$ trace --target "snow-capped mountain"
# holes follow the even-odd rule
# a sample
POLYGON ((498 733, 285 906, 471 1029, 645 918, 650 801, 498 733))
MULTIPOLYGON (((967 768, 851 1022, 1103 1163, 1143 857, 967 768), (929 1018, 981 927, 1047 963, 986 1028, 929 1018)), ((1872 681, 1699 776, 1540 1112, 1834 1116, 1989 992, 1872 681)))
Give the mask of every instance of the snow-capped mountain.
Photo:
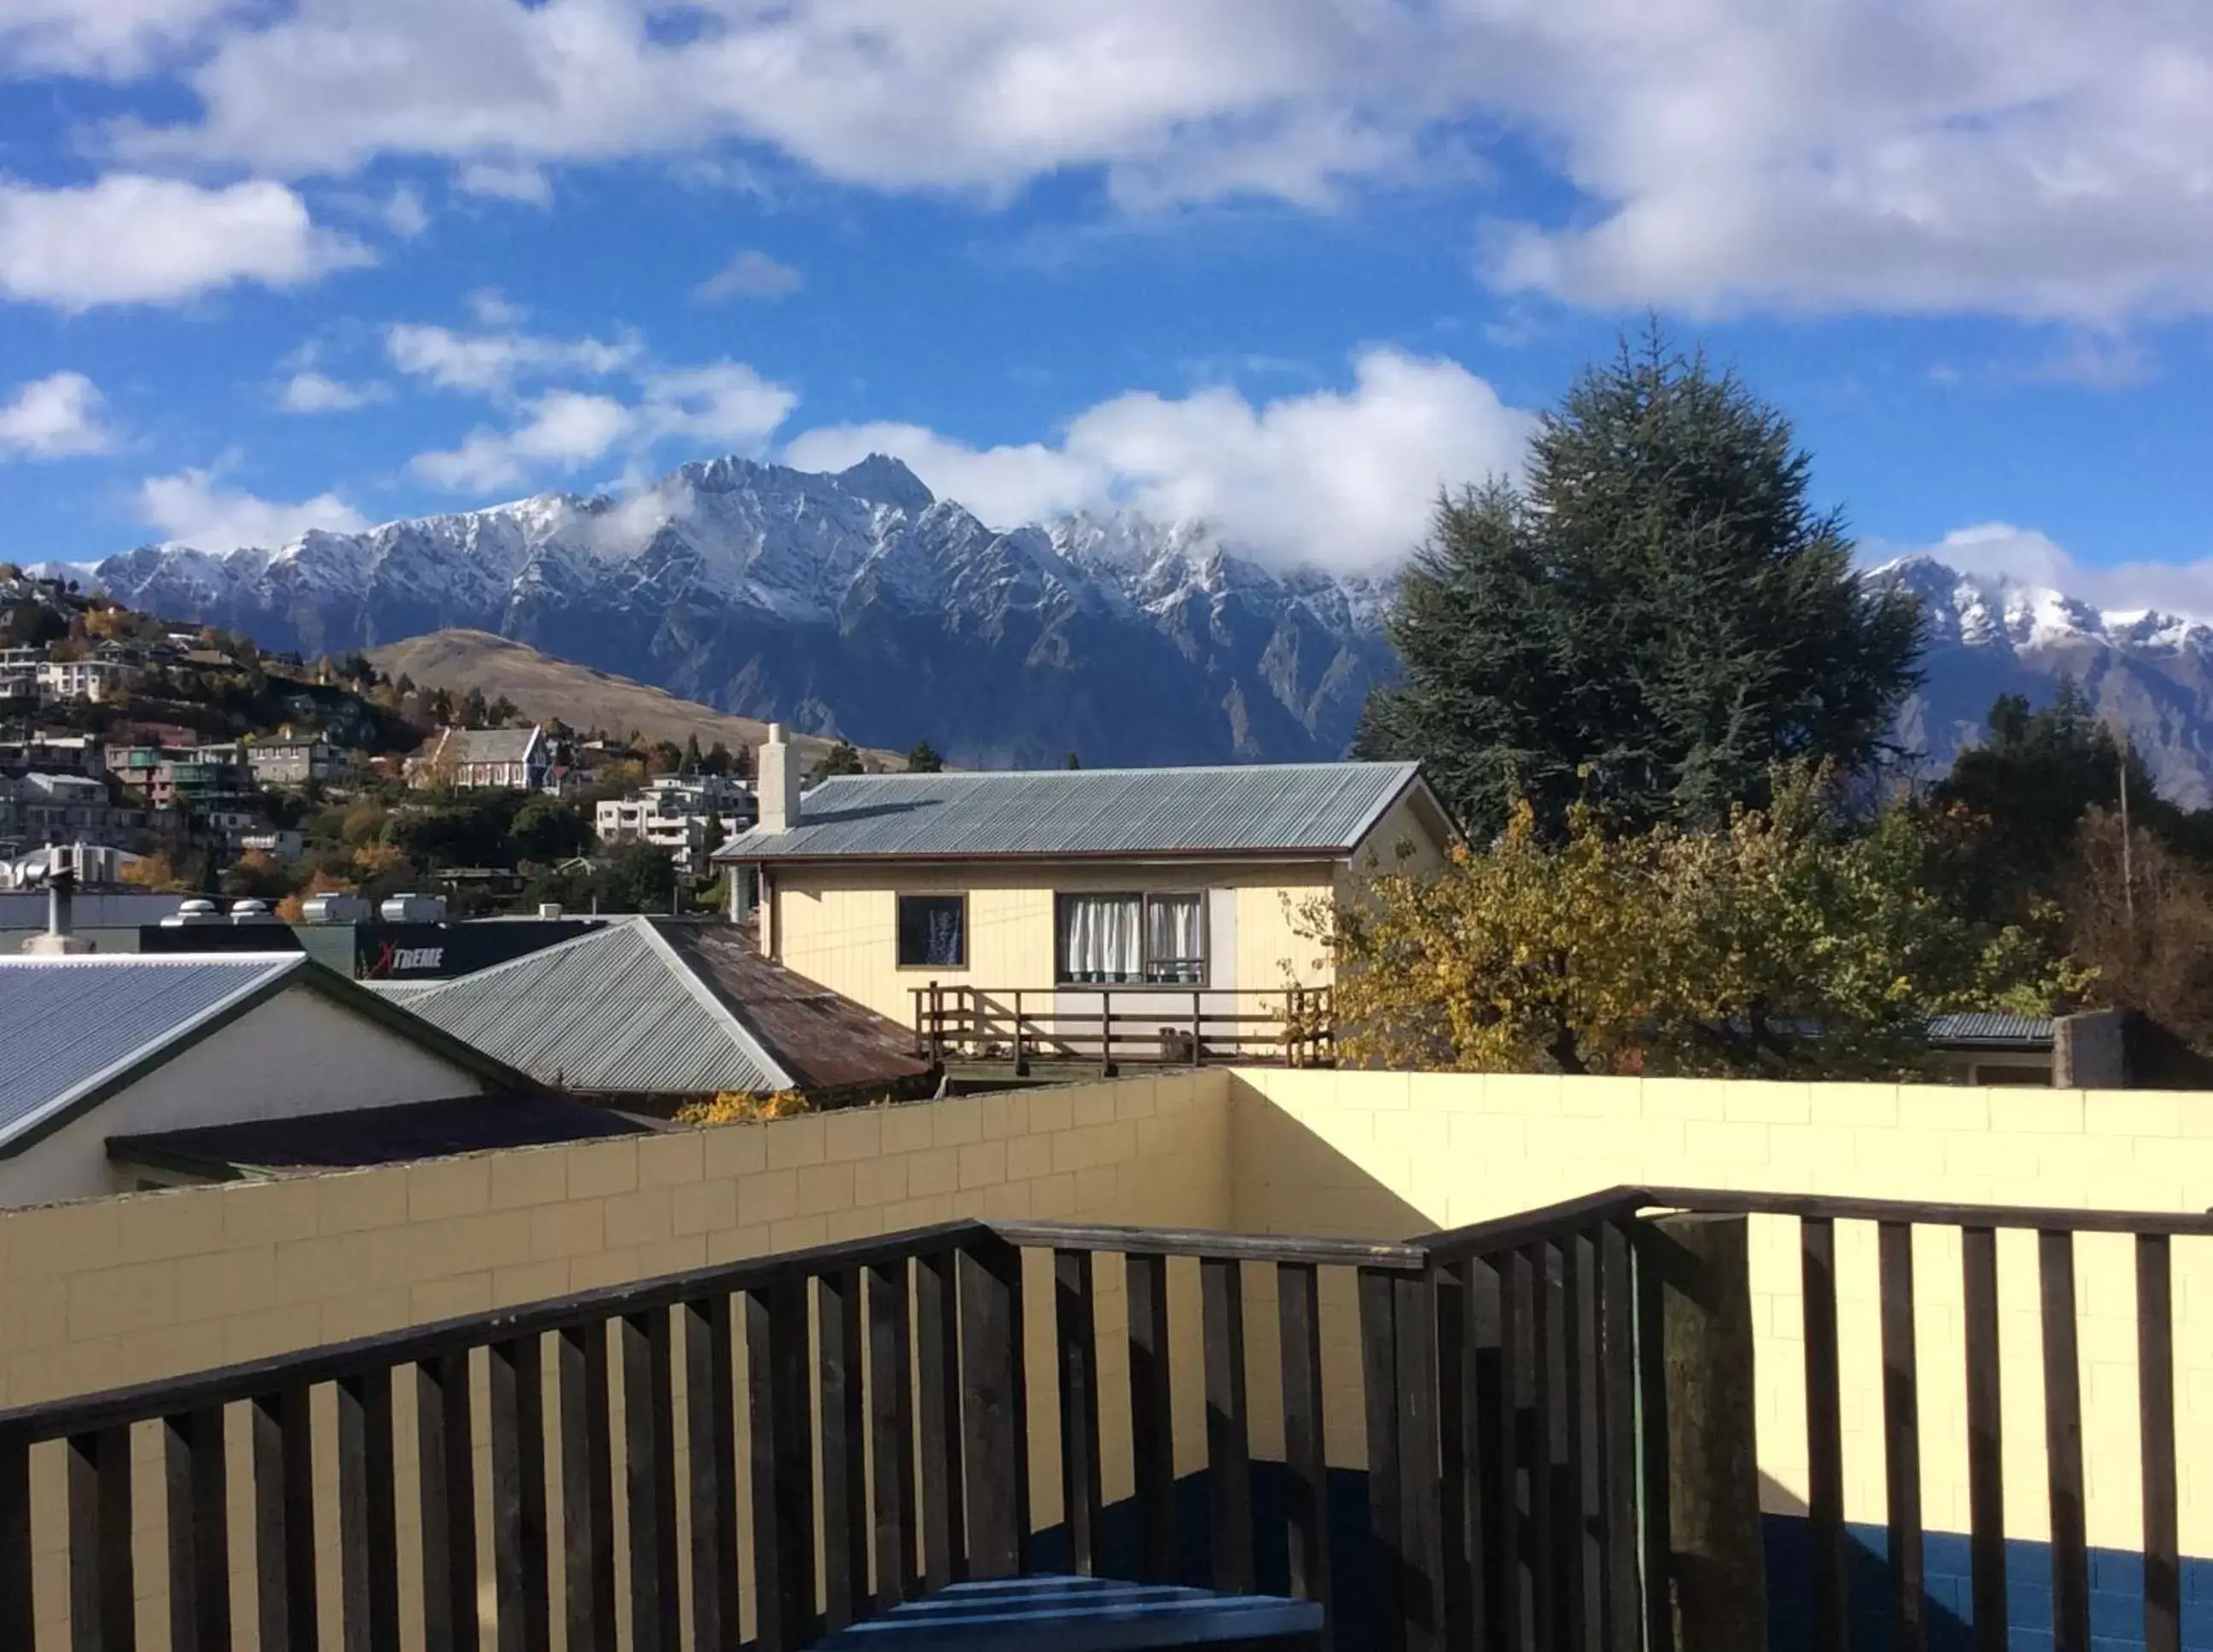
POLYGON ((929 490, 898 460, 874 456, 838 474, 814 474, 730 458, 690 465, 625 500, 550 494, 479 511, 395 521, 353 535, 316 532, 279 549, 149 546, 100 563, 96 581, 132 607, 237 628, 269 646, 312 653, 364 647, 452 625, 482 628, 744 715, 899 748, 925 738, 964 765, 1058 764, 1072 749, 1088 764, 1293 759, 1343 753, 1371 682, 1393 668, 1381 625, 1386 588, 1376 581, 1277 572, 1198 523, 1159 524, 1131 514, 1082 515, 999 533, 929 490))
MULTIPOLYGON (((314 653, 368 646, 455 625, 489 631, 730 710, 893 748, 927 739, 960 765, 1053 765, 1073 749, 1088 764, 1297 759, 1343 754, 1371 683, 1396 673, 1383 625, 1388 581, 1280 570, 1198 523, 1159 523, 1131 513, 1082 515, 999 532, 930 491, 899 461, 878 456, 831 475, 726 459, 689 465, 629 498, 546 495, 483 510, 395 521, 355 535, 315 533, 278 550, 150 546, 101 562, 93 577, 122 600, 165 615, 223 623, 272 646, 314 653)), ((2046 702, 2063 673, 2076 678, 2100 713, 2132 734, 2167 796, 2191 808, 2213 804, 2213 625, 2164 613, 2110 613, 2064 594, 1911 557, 1870 572, 1917 594, 1929 619, 1923 687, 1902 715, 1899 739, 1930 777, 1983 734, 1991 702, 2006 692, 2046 702)))
POLYGON ((1921 771, 1941 775, 1960 748, 1983 737, 1990 705, 2001 693, 2021 693, 2037 705, 2048 702, 2062 675, 2074 678, 2099 716, 2134 740, 2165 796, 2189 808, 2213 805, 2213 625, 2194 618, 2157 611, 2108 611, 2058 592, 2001 577, 1962 572, 1927 556, 1916 556, 1875 570, 1868 577, 1897 582, 1920 598, 1927 620, 1923 686, 1900 717, 1900 743, 1922 754, 1921 771))

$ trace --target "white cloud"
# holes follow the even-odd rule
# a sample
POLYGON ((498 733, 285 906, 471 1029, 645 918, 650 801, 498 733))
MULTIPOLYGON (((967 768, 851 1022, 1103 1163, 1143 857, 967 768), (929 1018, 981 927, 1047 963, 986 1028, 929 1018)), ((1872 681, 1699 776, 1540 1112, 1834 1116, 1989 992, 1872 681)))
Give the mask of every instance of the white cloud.
POLYGON ((693 288, 693 297, 702 302, 717 302, 735 297, 779 298, 800 291, 805 283, 801 271, 755 248, 741 252, 713 276, 693 288))
POLYGON ((289 378, 279 394, 279 405, 287 411, 303 415, 353 411, 387 399, 391 392, 386 385, 375 381, 348 383, 313 370, 301 370, 289 378))
POLYGON ((552 375, 572 372, 601 375, 628 367, 639 357, 641 348, 635 339, 609 343, 590 338, 570 341, 509 332, 467 334, 430 325, 396 324, 386 328, 387 357, 394 369, 439 388, 492 395, 508 391, 519 377, 552 375))
POLYGON ((379 215, 387 229, 405 239, 412 239, 423 234, 430 223, 430 215, 420 193, 412 185, 404 184, 396 188, 380 210, 379 215))
POLYGON ((1063 510, 1127 504, 1163 519, 1201 518, 1277 561, 1361 569, 1397 559, 1424 536, 1437 491, 1518 470, 1534 421, 1457 363, 1376 349, 1357 357, 1353 388, 1292 396, 1256 405, 1231 388, 1207 389, 1179 400, 1134 392, 1091 407, 1070 422, 1059 442, 976 449, 915 426, 882 424, 817 429, 796 437, 784 452, 801 468, 839 469, 875 450, 901 457, 933 488, 1001 527, 1063 510))
MULTIPOLYGON (((351 172, 384 155, 448 160, 462 188, 544 201, 546 167, 653 155, 694 166, 757 144, 846 183, 1007 198, 1033 180, 1073 168, 1100 168, 1115 199, 1142 209, 1252 193, 1326 207, 1350 184, 1467 164, 1497 137, 1544 157, 1580 197, 1542 223, 1491 226, 1482 266, 1498 286, 1590 304, 2004 314, 2084 320, 2212 308, 2213 8, 2175 3, 2087 6, 2079 0, 1054 0, 692 1, 692 27, 672 36, 655 0, 319 0, 232 31, 184 68, 199 112, 174 127, 117 129, 123 151, 244 165, 283 176, 351 172)), ((200 9, 195 0, 128 0, 129 8, 200 9)), ((15 0, 59 16, 66 0, 15 0)))
POLYGON ((490 330, 510 330, 520 326, 527 318, 527 312, 523 307, 510 301, 497 288, 485 287, 476 290, 470 294, 467 301, 471 316, 477 326, 490 330))
POLYGON ((480 427, 455 448, 423 453, 412 460, 412 470, 437 486, 461 493, 510 487, 546 469, 570 472, 619 451, 630 456, 636 469, 661 442, 675 441, 719 451, 757 451, 797 404, 797 395, 740 363, 725 362, 701 367, 656 369, 638 374, 638 393, 633 401, 568 389, 552 390, 521 403, 516 422, 505 430, 480 427))
POLYGON ((102 421, 103 396, 93 381, 82 374, 64 371, 22 385, 12 399, 0 404, 0 458, 18 456, 47 460, 102 453, 114 446, 114 435, 102 421))
POLYGON ((2091 603, 2111 613, 2127 614, 2148 610, 2213 621, 2213 557, 2173 562, 2141 560, 2101 565, 2084 563, 2043 532, 2002 521, 1990 521, 1955 529, 1934 544, 1918 547, 1878 540, 1862 544, 1862 562, 1872 564, 1919 552, 1961 573, 1984 579, 2009 580, 2033 588, 2051 590, 2091 603))
POLYGON ((271 502, 245 492, 222 489, 211 470, 187 469, 174 474, 146 479, 141 485, 137 503, 140 517, 168 541, 217 552, 241 547, 279 549, 313 530, 342 533, 359 532, 369 525, 366 518, 339 497, 327 492, 298 504, 271 502))
POLYGON ((0 182, 0 295, 79 311, 106 304, 175 302, 243 280, 282 288, 302 284, 337 268, 368 261, 366 252, 342 237, 315 227, 298 195, 281 184, 261 180, 212 189, 175 180, 118 173, 86 186, 52 190, 0 182))
POLYGON ((464 193, 545 207, 552 204, 552 192, 550 180, 540 168, 473 162, 462 167, 455 176, 455 184, 464 193))
POLYGON ((143 71, 156 58, 196 40, 222 15, 240 9, 240 0, 5 0, 0 6, 0 76, 10 71, 131 76, 143 71))

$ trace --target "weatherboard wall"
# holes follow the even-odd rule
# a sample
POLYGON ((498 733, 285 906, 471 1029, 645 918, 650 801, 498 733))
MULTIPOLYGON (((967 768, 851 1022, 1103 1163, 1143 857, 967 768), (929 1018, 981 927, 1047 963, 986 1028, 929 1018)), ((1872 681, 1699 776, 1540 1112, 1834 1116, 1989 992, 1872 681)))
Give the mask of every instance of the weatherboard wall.
POLYGON ((1339 872, 1336 863, 1320 860, 1271 865, 1162 861, 771 865, 768 869, 770 947, 780 963, 907 1027, 914 1024, 916 990, 930 984, 1038 992, 1038 1009, 1046 1009, 1056 985, 1055 895, 1063 893, 1158 893, 1210 891, 1210 987, 1273 990, 1285 985, 1291 970, 1307 984, 1326 978, 1315 962, 1316 946, 1295 932, 1297 909, 1332 892, 1339 872), (896 911, 899 894, 960 894, 967 899, 966 966, 902 970, 896 962, 896 911))
POLYGON ((481 1094, 483 1082, 468 1070, 301 984, 275 994, 14 1156, 0 1158, 0 1206, 34 1205, 128 1191, 111 1166, 106 1143, 112 1137, 481 1094))

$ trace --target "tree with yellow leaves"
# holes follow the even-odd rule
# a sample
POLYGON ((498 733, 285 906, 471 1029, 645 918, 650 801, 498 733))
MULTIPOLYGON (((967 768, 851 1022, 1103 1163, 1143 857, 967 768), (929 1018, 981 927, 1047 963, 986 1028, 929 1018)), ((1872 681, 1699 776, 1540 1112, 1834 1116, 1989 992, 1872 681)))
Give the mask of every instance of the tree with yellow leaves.
POLYGON ((1487 848, 1460 850, 1440 874, 1369 871, 1361 888, 1343 905, 1309 905, 1301 925, 1334 965, 1339 1049, 1354 1062, 1419 1070, 1854 1076, 1912 1074, 1926 1054, 1925 1017, 1950 1009, 2050 1006, 2083 984, 2047 936, 2017 926, 1991 933, 1965 920, 1930 889, 1923 875, 1927 847, 1917 814, 1896 803, 1862 823, 1842 818, 1823 775, 1778 769, 1769 809, 1737 808, 1722 830, 1613 832, 1588 802, 1571 808, 1562 841, 1546 843, 1527 804, 1512 809, 1505 831, 1487 848))

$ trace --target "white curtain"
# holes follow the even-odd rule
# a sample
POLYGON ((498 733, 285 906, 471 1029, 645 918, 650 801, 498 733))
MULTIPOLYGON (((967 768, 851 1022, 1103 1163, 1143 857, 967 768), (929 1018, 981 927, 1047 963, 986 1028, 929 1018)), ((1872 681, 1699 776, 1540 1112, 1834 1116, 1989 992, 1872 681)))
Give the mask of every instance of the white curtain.
POLYGON ((1153 981, 1198 984, 1204 973, 1203 895, 1192 893, 1152 896, 1147 905, 1147 977, 1153 981))
POLYGON ((1142 970, 1142 898, 1134 896, 1102 895, 1060 897, 1060 949, 1064 978, 1076 982, 1117 982, 1139 979, 1142 970))

